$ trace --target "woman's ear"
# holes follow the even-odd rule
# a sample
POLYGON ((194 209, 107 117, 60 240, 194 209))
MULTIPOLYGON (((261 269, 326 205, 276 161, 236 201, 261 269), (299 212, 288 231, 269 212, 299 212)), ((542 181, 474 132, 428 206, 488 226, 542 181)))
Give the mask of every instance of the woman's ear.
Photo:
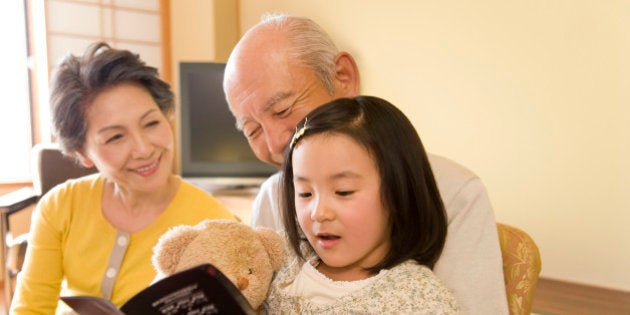
POLYGON ((82 165, 87 168, 90 168, 94 166, 94 164, 92 160, 88 158, 85 154, 79 151, 78 150, 75 154, 81 164, 82 165))
POLYGON ((176 117, 175 110, 174 108, 170 109, 164 114, 164 115, 168 122, 171 126, 175 126, 176 117))
POLYGON ((334 58, 335 66, 335 97, 354 97, 359 95, 360 87, 360 77, 358 68, 354 59, 350 53, 342 51, 334 58))

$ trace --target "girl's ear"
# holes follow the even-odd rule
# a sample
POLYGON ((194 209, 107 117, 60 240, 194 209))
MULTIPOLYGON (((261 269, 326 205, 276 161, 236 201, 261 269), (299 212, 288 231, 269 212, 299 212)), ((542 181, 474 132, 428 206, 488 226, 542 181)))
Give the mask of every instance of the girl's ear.
POLYGON ((358 68, 354 59, 350 53, 342 51, 335 58, 335 91, 336 97, 354 97, 359 95, 360 85, 360 78, 358 68))
POLYGON ((84 167, 89 168, 93 167, 94 165, 93 161, 87 157, 88 156, 79 151, 78 150, 75 154, 79 161, 84 167))

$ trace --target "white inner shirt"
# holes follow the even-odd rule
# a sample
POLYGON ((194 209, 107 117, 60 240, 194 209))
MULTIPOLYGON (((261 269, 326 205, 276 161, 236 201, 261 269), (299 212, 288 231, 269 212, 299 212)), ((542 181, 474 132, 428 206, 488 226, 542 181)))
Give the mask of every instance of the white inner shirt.
POLYGON ((305 298, 316 304, 322 305, 329 304, 335 301, 339 298, 346 295, 359 290, 369 285, 386 274, 386 269, 381 270, 378 274, 370 278, 354 281, 334 281, 318 271, 314 266, 320 262, 316 259, 311 261, 304 263, 300 271, 297 275, 293 282, 283 290, 290 296, 300 296, 305 298))

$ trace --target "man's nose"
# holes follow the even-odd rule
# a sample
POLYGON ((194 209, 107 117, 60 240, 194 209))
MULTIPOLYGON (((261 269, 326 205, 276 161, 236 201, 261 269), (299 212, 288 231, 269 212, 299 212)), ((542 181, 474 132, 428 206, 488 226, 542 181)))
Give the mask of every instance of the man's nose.
POLYGON ((288 144, 292 131, 288 130, 274 130, 273 129, 266 131, 266 140, 269 151, 273 154, 283 155, 284 151, 288 144))

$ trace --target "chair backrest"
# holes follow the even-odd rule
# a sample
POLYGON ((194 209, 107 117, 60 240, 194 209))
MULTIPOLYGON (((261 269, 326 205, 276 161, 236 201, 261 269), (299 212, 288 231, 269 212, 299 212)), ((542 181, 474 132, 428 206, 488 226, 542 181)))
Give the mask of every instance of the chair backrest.
POLYGON ((36 194, 43 195, 56 185, 64 182, 68 179, 76 178, 94 173, 97 171, 94 167, 90 168, 85 168, 72 158, 65 156, 57 144, 37 144, 32 149, 32 158, 33 186, 36 194))
MULTIPOLYGON (((79 164, 75 160, 64 155, 57 144, 38 144, 33 147, 31 152, 32 158, 32 166, 33 188, 31 192, 29 202, 23 205, 25 206, 37 200, 33 196, 42 196, 55 186, 68 180, 97 172, 95 168, 86 168, 79 164)), ((4 301, 5 307, 9 308, 12 299, 16 283, 16 277, 22 266, 28 242, 28 236, 24 234, 14 238, 10 230, 8 216, 24 209, 21 205, 21 207, 12 211, 6 211, 2 212, 2 225, 1 230, 5 240, 2 244, 2 254, 5 258, 4 275, 3 282, 4 288, 4 301)))
POLYGON ((530 314, 533 300, 534 293, 542 265, 539 249, 533 239, 525 232, 515 227, 500 223, 497 223, 497 227, 503 260, 503 269, 508 301, 509 311, 510 315, 530 314))

